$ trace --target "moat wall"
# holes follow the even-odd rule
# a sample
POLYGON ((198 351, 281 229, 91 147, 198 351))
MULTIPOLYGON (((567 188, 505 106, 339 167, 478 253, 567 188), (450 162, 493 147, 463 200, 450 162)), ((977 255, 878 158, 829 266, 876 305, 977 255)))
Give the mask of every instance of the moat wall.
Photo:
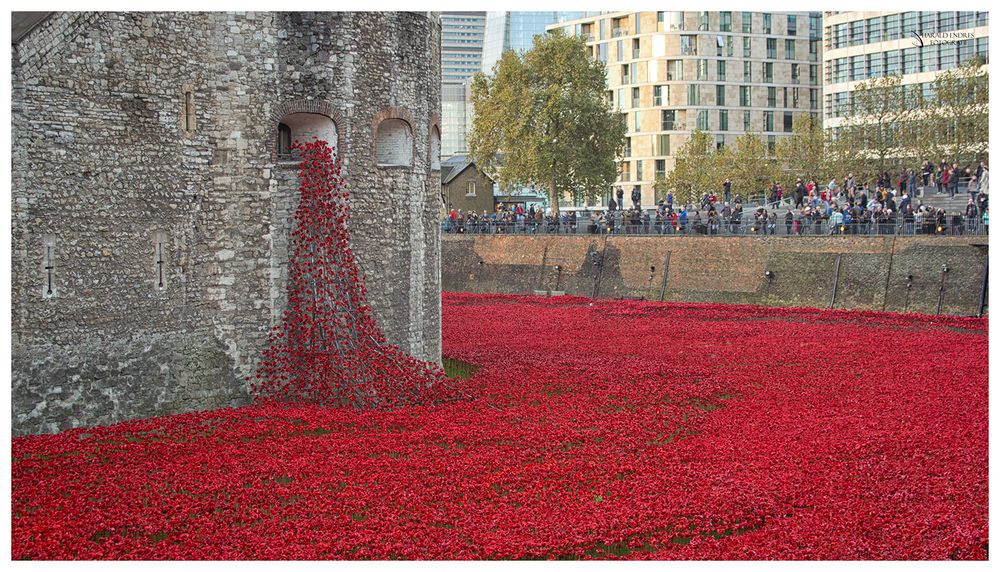
POLYGON ((960 315, 974 315, 979 311, 980 293, 987 262, 986 237, 645 237, 580 235, 566 236, 445 235, 442 241, 442 286, 447 291, 526 293, 542 290, 559 290, 571 295, 679 301, 747 303, 768 305, 938 313, 960 315))

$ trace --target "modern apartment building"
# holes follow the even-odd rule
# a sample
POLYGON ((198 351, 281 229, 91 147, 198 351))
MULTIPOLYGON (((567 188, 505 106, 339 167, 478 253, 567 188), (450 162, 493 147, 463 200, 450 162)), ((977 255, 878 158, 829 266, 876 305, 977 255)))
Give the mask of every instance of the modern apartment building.
POLYGON ((933 97, 933 80, 941 73, 977 56, 988 63, 988 12, 916 12, 854 12, 825 12, 823 21, 824 33, 824 127, 837 128, 842 124, 852 108, 852 91, 860 81, 875 77, 902 74, 904 89, 923 91, 924 97, 933 97))
POLYGON ((442 45, 441 49, 442 65, 442 115, 441 119, 442 137, 441 153, 443 158, 468 153, 467 134, 471 126, 470 84, 472 76, 481 70, 486 20, 486 12, 441 12, 442 30, 442 45))
POLYGON ((486 12, 441 12, 442 32, 441 36, 442 78, 443 83, 452 83, 464 81, 481 70, 486 16, 486 12))
POLYGON ((591 55, 607 64, 609 101, 627 117, 628 141, 615 188, 623 188, 627 198, 636 185, 641 189, 643 207, 655 204, 653 184, 657 174, 666 175, 673 167, 676 153, 696 128, 711 134, 719 147, 733 142, 739 136, 748 132, 760 133, 772 148, 779 138, 790 133, 795 115, 811 113, 819 120, 821 102, 822 20, 820 12, 613 12, 549 25, 548 30, 562 28, 569 34, 584 35, 591 55))

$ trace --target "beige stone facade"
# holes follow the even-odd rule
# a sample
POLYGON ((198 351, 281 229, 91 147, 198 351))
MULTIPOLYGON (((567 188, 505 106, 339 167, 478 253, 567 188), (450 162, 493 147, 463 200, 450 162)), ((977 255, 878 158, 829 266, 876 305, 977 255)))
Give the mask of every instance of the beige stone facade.
MULTIPOLYGON (((623 188, 627 198, 636 184, 640 187, 645 208, 655 204, 653 185, 657 173, 666 174, 674 167, 675 155, 696 127, 713 135, 718 146, 729 144, 746 132, 760 133, 772 146, 781 137, 791 132, 791 123, 798 114, 812 113, 819 117, 821 102, 822 24, 819 12, 649 12, 616 12, 564 22, 548 27, 585 36, 591 56, 607 63, 609 102, 627 116, 628 127, 626 152, 621 161, 621 173, 614 189, 623 188)), ((606 205, 609 188, 599 205, 606 205)), ((568 208, 584 206, 566 203, 568 208)))

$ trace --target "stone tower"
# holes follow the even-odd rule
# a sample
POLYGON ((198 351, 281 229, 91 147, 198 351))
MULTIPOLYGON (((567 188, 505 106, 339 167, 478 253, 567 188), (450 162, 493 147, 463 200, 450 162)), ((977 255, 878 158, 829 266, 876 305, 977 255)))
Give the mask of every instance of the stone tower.
POLYGON ((440 60, 438 15, 425 13, 106 13, 51 13, 15 41, 12 51, 13 234, 12 239, 12 429, 16 435, 246 403, 245 376, 252 374, 268 333, 284 309, 291 220, 297 201, 297 161, 285 152, 290 140, 320 137, 335 144, 351 196, 353 244, 377 320, 390 341, 418 358, 440 360, 440 247, 438 230, 440 60))

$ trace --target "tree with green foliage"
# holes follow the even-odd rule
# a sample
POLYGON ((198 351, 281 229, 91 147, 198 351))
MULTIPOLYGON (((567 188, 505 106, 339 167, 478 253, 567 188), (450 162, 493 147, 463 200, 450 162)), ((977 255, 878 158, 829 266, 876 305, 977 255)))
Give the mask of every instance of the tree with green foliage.
POLYGON ((535 37, 532 49, 522 54, 511 51, 504 52, 489 76, 479 73, 473 78, 472 97, 474 120, 469 139, 469 154, 480 167, 504 185, 520 185, 547 189, 553 212, 558 213, 560 195, 569 194, 575 199, 593 199, 610 187, 618 175, 617 159, 624 150, 626 127, 623 115, 611 109, 606 99, 606 68, 604 62, 588 57, 583 39, 556 30, 549 34, 535 37))
POLYGON ((816 120, 809 114, 799 114, 794 118, 791 136, 780 138, 776 145, 775 153, 777 161, 784 174, 780 180, 791 182, 800 177, 805 181, 814 178, 818 181, 825 181, 839 174, 831 166, 837 161, 831 154, 827 131, 825 131, 820 121, 816 120))
POLYGON ((940 74, 934 80, 934 99, 925 103, 924 122, 929 129, 924 130, 924 135, 934 142, 938 157, 948 157, 950 162, 959 163, 985 160, 988 151, 989 125, 988 73, 979 58, 975 58, 940 74))
POLYGON ((899 154, 906 144, 902 137, 901 125, 915 118, 915 112, 907 103, 902 83, 902 75, 889 75, 882 77, 875 77, 858 83, 853 91, 853 107, 848 120, 842 128, 839 137, 846 137, 849 144, 865 150, 869 160, 857 166, 856 175, 869 177, 895 166, 899 161, 899 154))
POLYGON ((674 168, 666 178, 666 187, 674 190, 675 201, 684 204, 696 203, 703 193, 713 190, 721 185, 720 171, 715 149, 715 144, 711 135, 700 130, 696 130, 691 133, 690 137, 676 153, 674 168))
POLYGON ((767 144, 761 135, 753 133, 745 133, 737 138, 733 144, 725 146, 717 155, 720 175, 715 176, 721 181, 721 177, 730 177, 733 194, 739 194, 746 199, 759 196, 765 196, 773 183, 781 179, 782 174, 779 163, 769 156, 767 144))

